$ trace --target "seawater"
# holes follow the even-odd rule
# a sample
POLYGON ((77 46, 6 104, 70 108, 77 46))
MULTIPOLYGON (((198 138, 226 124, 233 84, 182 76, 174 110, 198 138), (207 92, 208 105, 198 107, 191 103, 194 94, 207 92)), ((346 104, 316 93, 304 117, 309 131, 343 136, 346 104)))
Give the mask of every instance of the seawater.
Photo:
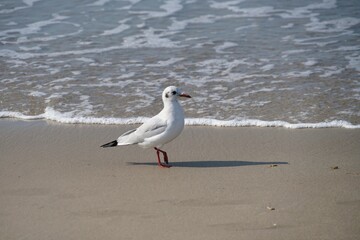
POLYGON ((279 126, 292 128, 315 127, 337 127, 360 128, 360 2, 356 0, 312 0, 296 1, 234 0, 230 1, 210 0, 122 0, 47 1, 43 0, 1 0, 0 8, 0 117, 11 117, 23 119, 47 119, 68 123, 126 124, 141 123, 162 109, 161 92, 166 86, 177 85, 194 97, 190 100, 182 102, 187 116, 186 125, 238 126, 279 126))

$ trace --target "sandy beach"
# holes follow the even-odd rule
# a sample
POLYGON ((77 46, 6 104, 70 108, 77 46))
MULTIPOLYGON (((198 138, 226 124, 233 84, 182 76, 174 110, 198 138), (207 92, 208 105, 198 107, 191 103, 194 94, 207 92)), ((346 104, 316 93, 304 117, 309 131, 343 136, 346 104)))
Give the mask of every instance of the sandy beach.
POLYGON ((130 239, 275 239, 360 239, 360 129, 298 129, 241 127, 237 128, 201 127, 186 127, 181 136, 163 148, 169 153, 172 169, 157 168, 155 151, 134 146, 102 149, 100 145, 115 139, 123 132, 137 126, 133 125, 100 125, 62 124, 44 121, 22 121, 2 119, 0 123, 0 238, 6 240, 25 239, 29 240, 130 239))

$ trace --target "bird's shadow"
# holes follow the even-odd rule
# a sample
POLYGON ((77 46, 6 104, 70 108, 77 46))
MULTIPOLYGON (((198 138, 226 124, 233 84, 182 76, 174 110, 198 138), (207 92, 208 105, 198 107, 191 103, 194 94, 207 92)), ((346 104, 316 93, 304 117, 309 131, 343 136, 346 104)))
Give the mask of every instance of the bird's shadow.
MULTIPOLYGON (((274 166, 288 164, 288 162, 262 162, 250 161, 230 160, 209 160, 205 161, 188 161, 176 162, 172 162, 169 164, 173 167, 192 168, 216 168, 233 167, 252 166, 261 165, 265 165, 274 166)), ((158 164, 155 162, 129 162, 126 164, 131 165, 153 166, 155 166, 158 164)))

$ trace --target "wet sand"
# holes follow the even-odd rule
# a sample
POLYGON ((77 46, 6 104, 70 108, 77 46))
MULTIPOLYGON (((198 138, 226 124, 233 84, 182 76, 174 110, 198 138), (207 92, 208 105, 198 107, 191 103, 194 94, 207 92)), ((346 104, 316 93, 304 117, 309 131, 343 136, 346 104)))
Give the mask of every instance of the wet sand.
POLYGON ((156 166, 156 151, 135 146, 101 149, 100 145, 115 139, 123 132, 137 126, 132 125, 114 126, 60 124, 43 121, 20 121, 2 119, 0 126, 0 239, 24 239, 34 240, 51 239, 193 239, 360 239, 360 129, 310 129, 292 130, 281 128, 240 128, 186 127, 182 135, 164 148, 168 153, 173 168, 163 169, 156 166))

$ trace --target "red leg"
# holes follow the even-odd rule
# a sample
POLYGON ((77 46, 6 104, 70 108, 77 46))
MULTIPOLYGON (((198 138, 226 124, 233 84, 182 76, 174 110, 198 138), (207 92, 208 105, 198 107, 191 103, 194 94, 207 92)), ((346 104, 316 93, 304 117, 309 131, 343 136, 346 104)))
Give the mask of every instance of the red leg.
POLYGON ((168 164, 168 157, 166 152, 155 147, 154 149, 157 151, 158 163, 159 166, 162 167, 169 168, 172 166, 168 164), (163 153, 164 159, 164 161, 166 164, 161 163, 160 153, 159 152, 163 153))
POLYGON ((155 147, 156 150, 162 153, 163 153, 165 163, 168 164, 168 156, 166 152, 160 149, 156 148, 155 147))
POLYGON ((170 163, 168 161, 168 157, 166 152, 162 150, 159 149, 159 151, 163 153, 164 158, 164 162, 167 164, 170 163))
POLYGON ((162 153, 164 154, 164 160, 166 164, 169 164, 168 159, 167 153, 166 152, 162 153))
POLYGON ((160 157, 159 151, 155 152, 157 153, 158 163, 159 166, 163 166, 162 165, 160 157))

